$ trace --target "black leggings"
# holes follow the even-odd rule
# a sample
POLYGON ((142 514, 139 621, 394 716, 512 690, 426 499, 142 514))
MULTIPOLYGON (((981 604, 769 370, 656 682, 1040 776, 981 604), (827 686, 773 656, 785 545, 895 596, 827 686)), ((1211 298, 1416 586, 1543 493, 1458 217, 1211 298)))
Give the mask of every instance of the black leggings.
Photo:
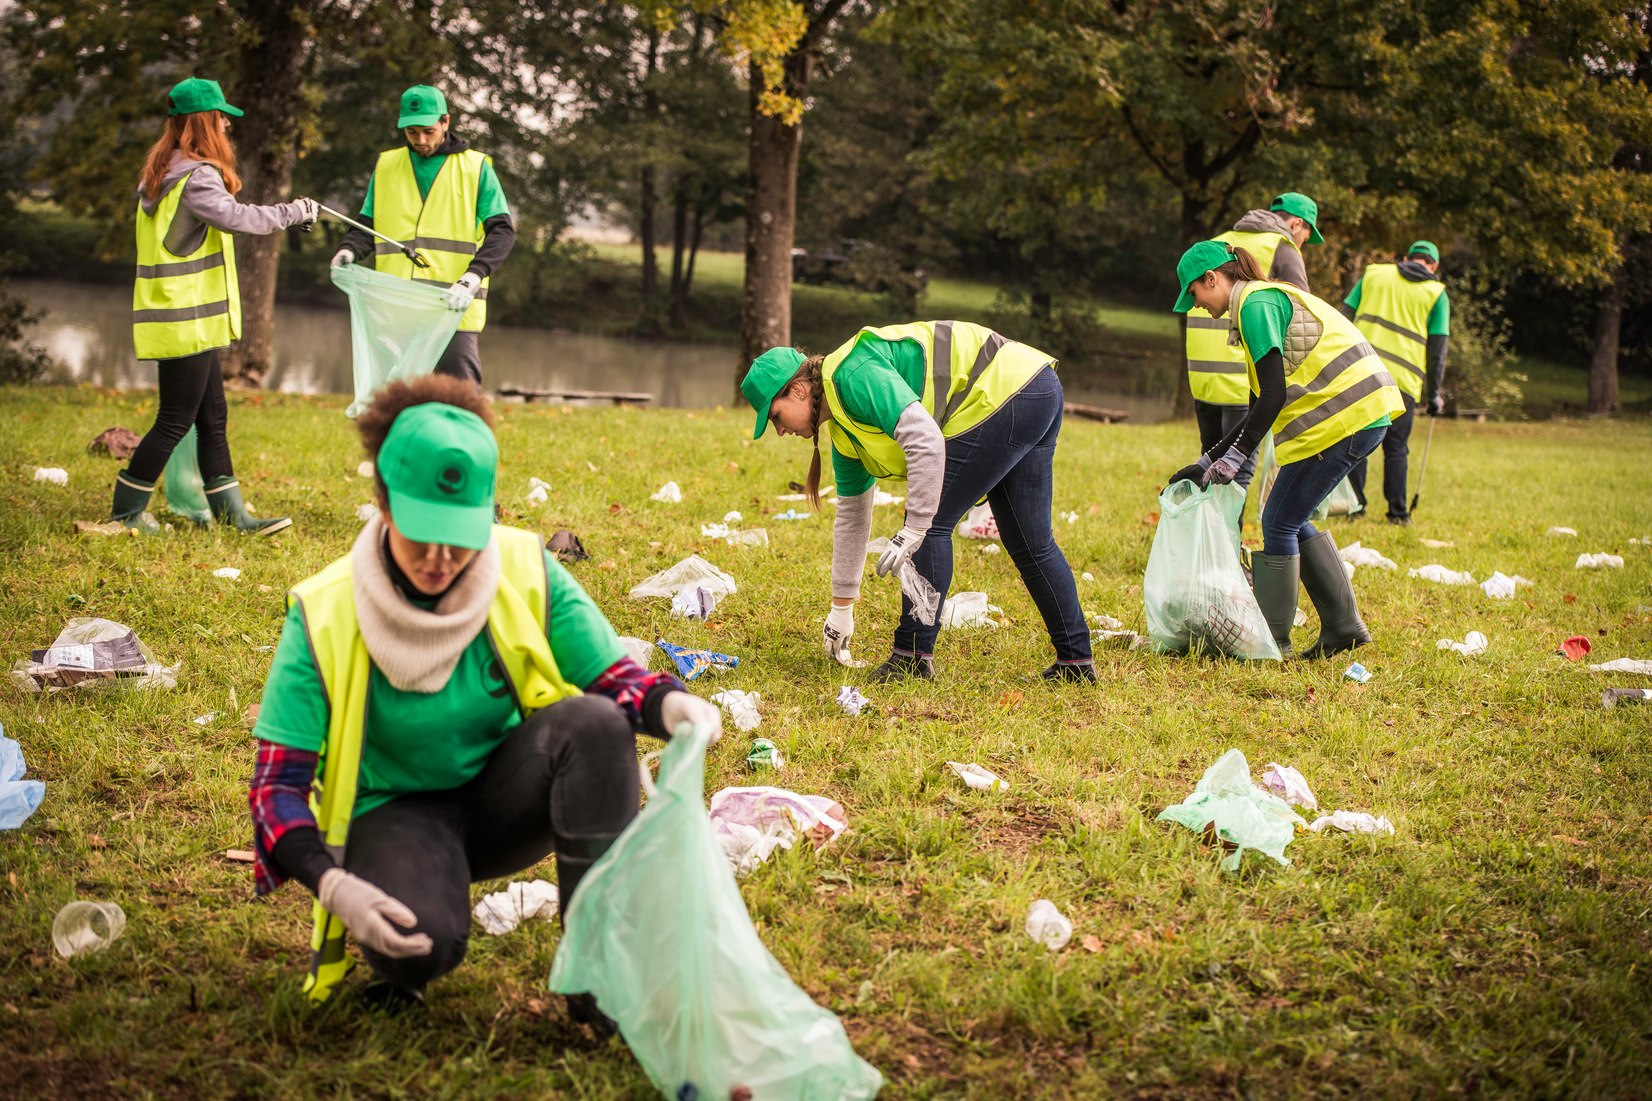
POLYGON ((226 437, 227 411, 218 349, 180 358, 161 360, 158 364, 159 408, 155 422, 132 455, 128 470, 135 479, 153 484, 161 475, 176 446, 193 425, 197 430, 197 455, 203 481, 234 475, 226 437))
POLYGON ((344 867, 407 905, 419 917, 415 930, 431 936, 433 951, 427 956, 392 960, 364 947, 363 952, 378 979, 415 991, 456 967, 464 959, 471 919, 470 884, 530 869, 554 851, 563 910, 585 871, 639 812, 639 780, 634 734, 622 711, 605 696, 587 695, 564 700, 536 713, 509 734, 477 777, 458 789, 405 796, 363 814, 351 824, 344 867))

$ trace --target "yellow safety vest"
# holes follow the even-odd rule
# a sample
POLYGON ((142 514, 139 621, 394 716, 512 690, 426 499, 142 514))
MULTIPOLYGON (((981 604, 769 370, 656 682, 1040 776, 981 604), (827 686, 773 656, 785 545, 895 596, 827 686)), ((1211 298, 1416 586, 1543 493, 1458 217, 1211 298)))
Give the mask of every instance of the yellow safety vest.
MULTIPOLYGON (((145 212, 140 200, 136 225, 137 268, 133 294, 133 336, 136 359, 175 359, 226 346, 241 336, 241 307, 232 236, 208 225, 202 246, 187 256, 176 256, 167 250, 164 241, 177 214, 189 179, 186 175, 163 196, 152 215, 145 212)), ((208 165, 193 171, 218 171, 208 165)))
MULTIPOLYGON (((1243 405, 1247 403, 1248 391, 1245 382, 1245 359, 1242 350, 1227 343, 1228 321, 1214 317, 1201 307, 1194 306, 1186 315, 1186 359, 1192 396, 1197 400, 1212 404, 1243 405)), ((1245 248, 1255 259, 1261 272, 1267 274, 1271 271, 1276 251, 1284 245, 1296 249, 1294 241, 1278 233, 1230 231, 1215 236, 1214 241, 1245 248)))
POLYGON ((1415 401, 1421 400, 1426 375, 1427 327, 1430 314, 1445 288, 1436 278, 1414 283, 1400 275, 1397 264, 1368 265, 1362 277, 1360 298, 1355 322, 1382 359, 1397 369, 1394 373, 1401 389, 1415 401))
MULTIPOLYGON (((476 212, 482 171, 488 158, 473 149, 447 155, 427 195, 422 198, 412 168, 411 151, 405 147, 379 154, 372 183, 374 228, 392 239, 412 244, 431 266, 419 269, 397 248, 383 241, 375 241, 375 264, 378 271, 446 288, 463 276, 485 236, 476 212)), ((475 292, 475 299, 460 321, 460 331, 480 331, 485 325, 489 279, 484 279, 475 292)))
MULTIPOLYGON (((288 602, 301 604, 310 653, 323 684, 329 707, 328 737, 318 765, 309 803, 324 841, 339 857, 346 843, 355 803, 364 739, 364 726, 372 663, 357 626, 350 554, 292 588, 288 602)), ((487 619, 487 634, 524 717, 561 699, 582 694, 563 679, 547 641, 549 585, 541 542, 534 533, 495 525, 492 530, 502 555, 500 583, 487 619)), ((313 906, 312 959, 304 989, 313 1002, 325 1002, 353 965, 345 953, 345 925, 317 902, 313 906)))
POLYGON ((1318 341, 1301 353, 1285 350, 1287 387, 1285 404, 1272 427, 1276 456, 1281 465, 1314 456, 1384 417, 1402 415, 1405 409, 1398 387, 1363 334, 1333 305, 1292 285, 1265 281, 1253 281, 1241 284, 1230 308, 1230 322, 1238 333, 1245 354, 1250 393, 1261 394, 1255 364, 1245 343, 1240 316, 1245 301, 1258 290, 1273 289, 1287 293, 1297 311, 1310 313, 1322 329, 1318 341))
POLYGON ((945 438, 955 437, 985 421, 1045 367, 1055 363, 1054 357, 976 324, 951 320, 865 328, 826 357, 822 365, 823 393, 833 418, 828 425, 832 446, 837 453, 858 460, 875 478, 906 478, 906 456, 899 443, 876 426, 857 421, 846 410, 831 379, 861 338, 870 336, 892 342, 909 339, 917 341, 925 351, 926 367, 922 404, 933 415, 945 438))

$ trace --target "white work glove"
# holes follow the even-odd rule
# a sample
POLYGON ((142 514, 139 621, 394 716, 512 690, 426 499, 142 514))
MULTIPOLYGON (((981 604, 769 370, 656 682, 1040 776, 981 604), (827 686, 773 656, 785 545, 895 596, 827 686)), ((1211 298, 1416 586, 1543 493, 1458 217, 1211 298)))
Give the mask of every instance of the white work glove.
POLYGON ((711 734, 708 744, 714 744, 723 736, 722 711, 718 706, 694 694, 678 689, 666 694, 661 702, 660 715, 662 724, 667 731, 674 734, 687 732, 681 730, 682 724, 701 725, 711 727, 711 734))
POLYGON ((823 643, 829 657, 836 660, 841 652, 847 650, 854 631, 853 605, 839 606, 833 604, 823 626, 823 643))
POLYGON ((1443 415, 1445 400, 1442 394, 1437 393, 1431 400, 1430 407, 1430 411, 1432 416, 1439 416, 1443 415))
POLYGON ((333 256, 330 263, 330 268, 339 268, 347 266, 353 263, 356 258, 353 252, 347 248, 340 248, 333 256))
POLYGON ((319 216, 319 205, 313 200, 307 197, 300 197, 292 201, 299 207, 302 216, 296 224, 305 232, 312 230, 319 216))
POLYGON ((883 577, 898 573, 901 566, 911 558, 925 538, 925 533, 903 526, 890 541, 890 545, 879 558, 876 568, 877 576, 883 577))
POLYGON ((468 309, 474 299, 475 292, 482 279, 474 273, 467 271, 460 279, 451 285, 444 294, 443 302, 449 309, 460 310, 468 309))
POLYGON ((408 935, 399 931, 395 925, 411 928, 417 925, 417 917, 406 905, 372 884, 339 868, 334 868, 324 872, 318 884, 318 898, 324 908, 339 918, 361 944, 389 958, 397 959, 429 955, 433 947, 431 938, 423 933, 408 935))

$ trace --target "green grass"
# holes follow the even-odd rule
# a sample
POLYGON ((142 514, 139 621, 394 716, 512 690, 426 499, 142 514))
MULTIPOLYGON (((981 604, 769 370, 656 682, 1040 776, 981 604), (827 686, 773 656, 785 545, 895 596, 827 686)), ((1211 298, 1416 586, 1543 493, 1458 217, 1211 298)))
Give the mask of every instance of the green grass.
MULTIPOLYGON (((1101 651, 1099 688, 1054 688, 1022 680, 1050 660, 1048 640, 1008 558, 959 539, 956 588, 987 591, 1010 625, 942 634, 936 683, 867 690, 876 708, 849 720, 831 703, 840 683, 861 677, 824 664, 815 642, 829 589, 829 522, 767 523, 773 547, 733 551, 696 533, 734 507, 755 527, 808 458, 796 441, 744 442, 745 413, 501 410, 502 502, 538 532, 573 527, 595 556, 575 571, 622 632, 715 647, 743 659, 718 685, 762 692, 763 727, 791 759, 780 783, 841 800, 854 831, 824 853, 784 853, 741 885, 762 937, 800 986, 843 1017, 859 1051, 890 1078, 884 1098, 1646 1097, 1652 1054, 1652 995, 1648 983, 1652 707, 1600 709, 1600 687, 1647 679, 1592 674, 1549 653, 1562 637, 1590 635, 1597 659, 1652 655, 1651 552, 1627 540, 1652 533, 1644 470, 1652 433, 1645 421, 1439 425, 1416 529, 1336 521, 1338 541, 1361 540, 1401 563, 1397 573, 1361 568, 1354 581, 1376 641, 1357 656, 1375 675, 1363 688, 1340 676, 1347 661, 1279 666, 1101 651), (1153 822, 1227 748, 1302 768, 1325 807, 1387 814, 1395 838, 1300 835, 1286 869, 1252 856, 1235 876, 1189 831, 1153 822), (665 602, 627 600, 629 586, 696 550, 740 581, 711 625, 670 621, 665 602), (1408 579, 1405 568, 1436 561, 1486 577, 1495 568, 1536 580, 1512 602, 1408 579), (1049 897, 1077 926, 1073 945, 1052 955, 1020 931, 1028 903, 1049 897), (1007 794, 970 793, 941 770, 946 760, 983 762, 1012 784, 1007 794), (1490 654, 1468 660, 1434 646, 1476 628, 1490 636, 1490 654), (1623 571, 1574 571, 1578 551, 1623 553, 1623 571), (548 506, 524 504, 530 474, 553 484, 548 506), (646 500, 669 477, 684 486, 681 506, 646 500), (1578 540, 1543 538, 1553 523, 1578 528, 1578 540)), ((558 937, 554 925, 473 940, 466 964, 433 987, 423 1016, 377 1017, 346 996, 317 1013, 302 1002, 309 906, 301 887, 252 902, 250 870, 220 855, 252 844, 244 793, 254 751, 244 707, 258 700, 286 589, 347 549, 369 486, 351 475, 360 456, 339 399, 232 395, 230 433, 245 491, 260 515, 293 514, 295 530, 268 542, 191 529, 148 540, 71 536, 71 520, 103 517, 116 463, 84 454, 85 442, 111 424, 148 428, 154 394, 83 390, 7 390, 0 418, 0 554, 7 661, 49 642, 70 615, 102 615, 132 625, 163 661, 183 664, 176 690, 128 695, 0 693, 0 718, 48 789, 44 806, 22 829, 0 835, 0 1066, 27 1098, 638 1098, 652 1094, 623 1044, 593 1045, 542 989, 558 937), (107 953, 65 962, 51 951, 51 915, 72 897, 119 901, 130 922, 107 953), (68 468, 67 489, 31 481, 36 464, 68 468)), ((1161 479, 1194 452, 1190 425, 1107 426, 1071 421, 1056 459, 1055 508, 1080 514, 1058 531, 1087 608, 1142 626, 1142 582, 1161 479)), ((899 611, 894 587, 869 577, 858 618, 860 655, 878 659, 899 611)), ((707 791, 753 780, 740 766, 749 739, 733 731, 709 754, 707 791)), ((894 531, 899 514, 879 509, 878 533, 894 531)))

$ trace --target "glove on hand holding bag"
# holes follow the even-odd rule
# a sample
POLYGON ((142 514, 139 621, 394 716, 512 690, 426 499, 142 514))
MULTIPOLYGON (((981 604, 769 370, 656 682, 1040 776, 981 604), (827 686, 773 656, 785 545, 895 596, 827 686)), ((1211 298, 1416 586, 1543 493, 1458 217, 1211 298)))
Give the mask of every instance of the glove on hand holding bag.
POLYGON ((459 310, 468 309, 474 299, 475 291, 482 280, 474 272, 467 272, 444 293, 443 303, 450 309, 459 310))
POLYGON ((877 576, 883 577, 899 573, 900 567, 911 558, 925 538, 925 533, 903 526, 890 540, 890 545, 879 558, 876 568, 877 576))
POLYGON ((674 736, 682 732, 682 724, 697 725, 708 729, 710 733, 708 744, 715 744, 723 735, 722 712, 718 706, 694 694, 684 691, 673 691, 666 694, 661 702, 660 716, 663 727, 674 736))

